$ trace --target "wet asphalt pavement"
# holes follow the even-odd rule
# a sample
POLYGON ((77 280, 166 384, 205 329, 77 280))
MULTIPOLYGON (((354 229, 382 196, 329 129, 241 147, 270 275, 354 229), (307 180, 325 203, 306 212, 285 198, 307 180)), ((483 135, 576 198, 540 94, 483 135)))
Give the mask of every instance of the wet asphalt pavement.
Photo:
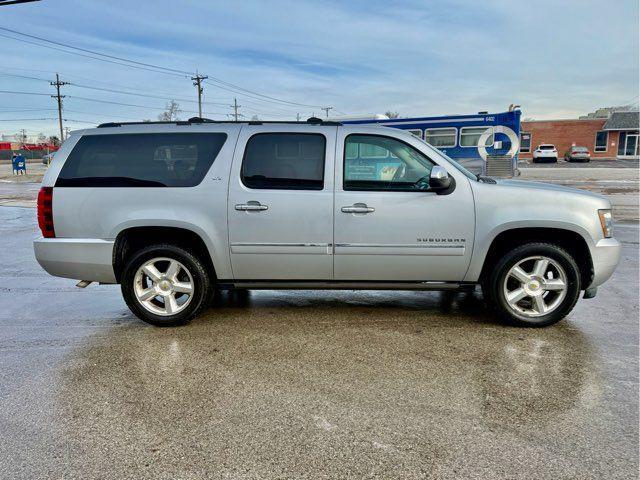
POLYGON ((185 328, 161 329, 145 326, 128 312, 116 286, 92 286, 80 291, 71 280, 49 277, 35 262, 30 244, 36 230, 34 209, 5 207, 0 209, 0 459, 1 479, 40 478, 268 479, 283 478, 638 478, 638 225, 617 226, 616 236, 624 242, 623 259, 613 279, 603 286, 594 300, 581 300, 567 319, 547 329, 517 329, 500 325, 485 311, 479 294, 401 292, 251 292, 220 296, 217 306, 185 328))

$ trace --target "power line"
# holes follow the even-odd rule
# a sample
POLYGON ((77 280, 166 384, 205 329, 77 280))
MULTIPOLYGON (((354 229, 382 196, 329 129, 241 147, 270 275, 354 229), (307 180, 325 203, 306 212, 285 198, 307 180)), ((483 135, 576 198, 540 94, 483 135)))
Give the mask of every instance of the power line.
POLYGON ((57 120, 57 118, 51 117, 47 117, 45 118, 24 118, 4 119, 0 119, 0 122, 13 122, 32 121, 48 121, 57 120))
POLYGON ((271 103, 279 103, 286 104, 294 106, 302 106, 312 108, 321 108, 321 105, 315 105, 305 104, 283 100, 273 97, 254 92, 214 78, 216 77, 210 77, 214 80, 230 87, 229 89, 225 87, 214 83, 209 82, 205 82, 215 87, 235 93, 238 93, 236 90, 240 90, 242 92, 248 92, 246 93, 240 93, 241 94, 260 100, 263 98, 266 99, 271 100, 271 103))
MULTIPOLYGON (((181 97, 175 97, 169 98, 156 95, 128 92, 119 90, 96 87, 73 83, 69 84, 75 87, 94 90, 127 95, 143 97, 150 98, 161 99, 167 101, 173 100, 191 103, 198 103, 197 101, 181 97)), ((226 106, 226 103, 204 102, 203 103, 212 105, 221 106, 226 106)))
POLYGON ((28 3, 36 1, 41 1, 39 0, 0 0, 0 6, 12 5, 24 3, 28 3))
MULTIPOLYGON (((98 99, 72 95, 65 95, 65 98, 107 104, 140 108, 155 110, 161 110, 161 108, 147 105, 132 104, 98 99)), ((14 94, 27 95, 50 96, 50 94, 44 93, 34 92, 14 91, 0 90, 0 93, 14 94)), ((213 115, 227 115, 227 113, 221 112, 208 112, 213 115)), ((197 111, 183 110, 184 113, 198 113, 197 111)), ((271 113, 258 112, 258 113, 269 114, 271 113)), ((208 102, 202 102, 206 104, 208 102)))
POLYGON ((30 92, 18 91, 0 90, 0 93, 12 94, 29 95, 39 95, 48 96, 51 94, 47 93, 30 92))
MULTIPOLYGON (((86 53, 81 54, 64 50, 60 50, 70 54, 75 54, 83 56, 88 56, 84 54, 88 54, 95 55, 106 58, 88 57, 94 59, 113 62, 134 68, 155 69, 150 71, 163 72, 175 75, 183 76, 187 75, 192 76, 193 72, 142 62, 83 48, 33 35, 17 31, 4 27, 0 27, 1 30, 17 35, 26 37, 70 49, 86 53)), ((321 105, 313 105, 290 101, 271 96, 265 95, 239 86, 215 77, 210 76, 211 82, 205 82, 220 89, 235 89, 236 93, 243 92, 244 95, 250 94, 278 103, 315 108, 321 108, 321 105)), ((9 36, 2 35, 18 41, 24 41, 28 43, 33 43, 26 40, 9 36)), ((46 47, 46 45, 36 44, 36 45, 46 47)))
POLYGON ((17 38, 4 34, 0 33, 0 36, 25 43, 66 53, 109 63, 152 72, 175 76, 183 78, 188 78, 188 76, 157 70, 124 63, 106 59, 80 53, 74 52, 51 46, 19 38, 17 38))
POLYGON ((51 111, 57 110, 54 108, 47 108, 39 109, 41 108, 21 109, 6 109, 0 108, 0 113, 15 113, 30 112, 51 111))
POLYGON ((49 82, 49 80, 44 78, 30 76, 1 72, 0 71, 0 75, 26 79, 36 80, 40 81, 49 82))
MULTIPOLYGON (((123 88, 127 90, 140 91, 146 93, 150 93, 148 88, 142 88, 119 84, 111 82, 106 82, 73 74, 66 73, 65 76, 87 81, 92 82, 92 84, 100 84, 108 86, 108 87, 123 88)), ((158 95, 162 95, 170 98, 174 98, 178 95, 170 92, 154 90, 152 93, 158 95)), ((222 99, 219 100, 222 101, 222 99)))
POLYGON ((17 31, 4 27, 0 27, 0 30, 6 31, 16 35, 20 35, 40 41, 83 52, 90 54, 130 63, 141 66, 178 73, 185 75, 191 75, 194 73, 170 68, 127 59, 125 58, 102 53, 60 42, 17 31))
MULTIPOLYGON (((69 82, 68 84, 76 87, 121 94, 168 100, 172 99, 179 100, 183 102, 196 103, 196 102, 190 99, 179 97, 169 93, 163 93, 167 97, 162 97, 158 95, 143 94, 107 88, 103 88, 73 83, 69 82)), ((226 103, 217 102, 202 102, 201 97, 202 91, 201 80, 208 78, 207 76, 201 75, 197 75, 191 79, 196 81, 195 85, 199 85, 198 103, 200 104, 199 111, 201 117, 201 104, 204 103, 219 106, 226 106, 226 103)), ((0 72, 0 75, 5 76, 39 81, 50 82, 48 79, 37 77, 0 72)), ((116 85, 123 88, 132 89, 132 88, 126 86, 116 85)), ((111 85, 109 83, 97 81, 97 83, 103 83, 107 85, 111 85)), ((86 80, 96 82, 95 80, 84 78, 86 80)))

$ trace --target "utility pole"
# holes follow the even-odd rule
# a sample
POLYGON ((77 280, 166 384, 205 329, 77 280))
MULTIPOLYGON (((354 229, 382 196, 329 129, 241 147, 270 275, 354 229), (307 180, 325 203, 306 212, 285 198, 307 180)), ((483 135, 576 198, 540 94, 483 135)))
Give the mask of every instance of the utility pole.
POLYGON ((330 117, 329 116, 329 111, 334 108, 330 106, 326 107, 322 107, 321 110, 324 110, 326 113, 326 118, 330 117))
POLYGON ((299 112, 298 114, 297 112, 296 117, 296 121, 299 122, 301 117, 299 112))
POLYGON ((203 94, 202 80, 207 79, 209 76, 197 74, 196 72, 196 76, 191 78, 194 82, 193 85, 197 87, 198 101, 198 105, 199 117, 202 118, 202 92, 203 94))
POLYGON ((238 99, 234 98, 234 105, 231 107, 234 109, 234 113, 233 115, 236 122, 238 121, 239 113, 238 115, 238 110, 241 106, 242 105, 238 105, 237 100, 238 99))
POLYGON ((20 131, 21 133, 20 137, 20 141, 22 149, 24 149, 26 145, 26 131, 25 129, 21 129, 20 131))
POLYGON ((64 140, 63 132, 62 115, 62 98, 64 98, 64 95, 60 95, 60 87, 64 85, 69 84, 69 82, 60 81, 58 73, 56 73, 56 82, 50 82, 51 85, 56 87, 57 94, 50 97, 57 99, 58 111, 58 115, 60 135, 60 143, 64 140))
POLYGON ((69 139, 68 138, 70 134, 70 127, 66 126, 64 127, 65 135, 65 139, 69 139))

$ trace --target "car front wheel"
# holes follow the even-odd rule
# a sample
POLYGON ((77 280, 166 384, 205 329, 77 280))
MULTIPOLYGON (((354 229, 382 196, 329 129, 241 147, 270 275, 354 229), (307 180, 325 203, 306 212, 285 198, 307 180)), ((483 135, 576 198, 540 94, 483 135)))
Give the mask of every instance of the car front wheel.
POLYGON ((518 247, 504 255, 493 270, 483 288, 485 296, 501 316, 510 323, 517 326, 534 327, 548 326, 557 322, 566 316, 574 307, 578 299, 581 287, 580 273, 576 262, 568 252, 556 245, 544 243, 530 243, 518 247))
POLYGON ((202 261, 187 251, 174 245, 165 244, 146 247, 134 254, 125 266, 121 281, 121 288, 124 299, 130 309, 137 317, 146 322, 158 326, 174 326, 186 324, 207 306, 212 287, 210 277, 202 261))

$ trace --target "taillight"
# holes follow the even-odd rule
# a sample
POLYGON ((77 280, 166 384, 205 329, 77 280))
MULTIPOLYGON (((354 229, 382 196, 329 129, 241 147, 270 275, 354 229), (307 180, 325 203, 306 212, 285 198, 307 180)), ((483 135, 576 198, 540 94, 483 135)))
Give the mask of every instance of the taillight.
POLYGON ((38 194, 37 203, 37 208, 38 224, 44 238, 54 238, 55 234, 53 218, 53 210, 52 206, 53 196, 53 187, 41 187, 41 188, 38 194))

